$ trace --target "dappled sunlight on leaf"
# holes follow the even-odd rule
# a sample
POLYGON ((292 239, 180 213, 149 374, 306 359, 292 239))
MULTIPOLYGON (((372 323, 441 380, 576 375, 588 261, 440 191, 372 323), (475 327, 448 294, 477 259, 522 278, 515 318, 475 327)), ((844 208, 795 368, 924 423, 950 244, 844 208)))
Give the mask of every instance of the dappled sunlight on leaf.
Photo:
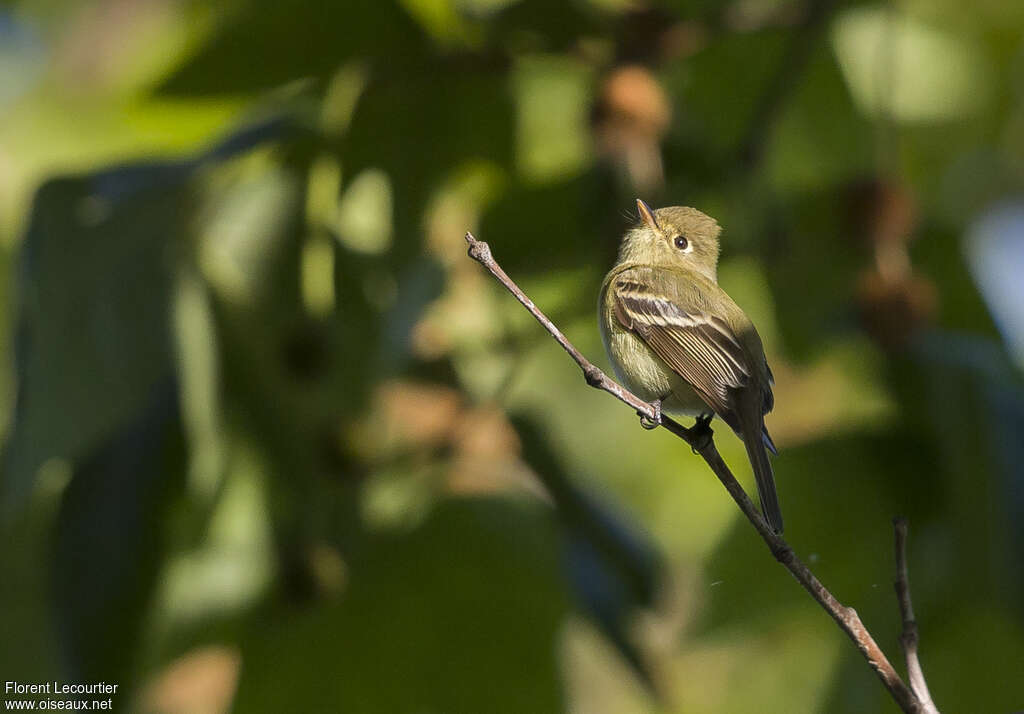
POLYGON ((900 11, 863 7, 846 11, 837 20, 833 30, 833 43, 846 80, 861 110, 874 115, 888 114, 898 121, 912 122, 945 120, 959 120, 984 110, 989 92, 989 73, 987 64, 973 43, 933 28, 900 11))
POLYGON ((339 237, 345 245, 354 250, 366 253, 380 253, 387 250, 392 239, 392 196, 391 185, 385 172, 374 169, 366 169, 350 182, 337 207, 337 227, 339 237))
POLYGON ((253 604, 269 587, 276 568, 270 552, 271 529, 265 466, 247 444, 237 443, 232 445, 229 456, 229 468, 208 521, 206 538, 197 546, 172 555, 161 574, 155 608, 155 626, 165 634, 171 629, 234 611, 253 604))
POLYGON ((585 65, 558 57, 540 56, 522 59, 513 74, 513 85, 517 100, 517 168, 526 179, 533 182, 541 182, 574 174, 587 163, 588 153, 586 142, 586 103, 589 73, 585 65))

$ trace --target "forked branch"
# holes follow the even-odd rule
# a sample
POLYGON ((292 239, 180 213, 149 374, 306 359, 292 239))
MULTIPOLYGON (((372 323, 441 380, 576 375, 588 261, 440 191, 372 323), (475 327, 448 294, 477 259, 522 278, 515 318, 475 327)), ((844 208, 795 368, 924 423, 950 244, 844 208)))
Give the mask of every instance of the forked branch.
POLYGON ((901 613, 903 630, 900 639, 905 658, 909 684, 913 693, 922 704, 922 711, 932 714, 938 714, 938 710, 932 700, 918 657, 918 629, 913 610, 908 575, 906 553, 906 545, 908 525, 905 518, 894 518, 896 577, 894 586, 901 613))
MULTIPOLYGON (((710 429, 687 428, 658 412, 651 404, 641 399, 609 377, 582 354, 502 269, 493 256, 489 245, 467 232, 465 237, 469 246, 468 254, 487 269, 538 321, 580 367, 588 384, 611 394, 634 409, 638 415, 665 428, 683 440, 704 459, 766 544, 776 559, 784 566, 831 617, 855 645, 903 711, 912 714, 938 714, 929 696, 922 696, 916 686, 912 691, 901 678, 865 626, 854 609, 843 605, 826 589, 781 536, 774 533, 719 454, 710 429)), ((915 683, 915 671, 919 675, 924 695, 928 692, 916 658, 916 625, 912 631, 915 669, 910 669, 911 683, 915 683)), ((905 623, 914 623, 907 590, 905 610, 900 600, 905 623)), ((903 639, 909 668, 911 658, 907 639, 903 639)), ((897 525, 897 554, 902 543, 897 525)), ((905 562, 903 558, 902 582, 906 585, 905 562)))

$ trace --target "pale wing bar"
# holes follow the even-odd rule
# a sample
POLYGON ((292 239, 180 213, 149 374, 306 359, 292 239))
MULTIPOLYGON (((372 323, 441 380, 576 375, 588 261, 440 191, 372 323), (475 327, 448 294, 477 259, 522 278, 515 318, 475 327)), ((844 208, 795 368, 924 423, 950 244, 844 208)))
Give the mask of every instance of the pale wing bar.
POLYGON ((654 295, 643 285, 633 281, 623 280, 615 285, 615 313, 620 323, 640 336, 660 358, 696 389, 715 412, 734 428, 730 390, 742 388, 749 382, 750 374, 743 349, 727 325, 718 318, 697 312, 689 313, 675 303, 654 295))

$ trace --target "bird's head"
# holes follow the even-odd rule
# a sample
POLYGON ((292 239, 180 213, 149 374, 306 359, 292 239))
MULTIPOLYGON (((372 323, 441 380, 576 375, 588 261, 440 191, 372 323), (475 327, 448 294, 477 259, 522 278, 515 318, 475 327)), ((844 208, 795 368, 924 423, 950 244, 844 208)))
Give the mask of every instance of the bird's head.
POLYGON ((684 268, 697 271, 713 281, 716 280, 721 228, 714 219, 694 208, 678 206, 668 207, 652 210, 643 200, 637 199, 640 223, 626 234, 623 240, 621 259, 626 258, 632 261, 649 265, 684 268))

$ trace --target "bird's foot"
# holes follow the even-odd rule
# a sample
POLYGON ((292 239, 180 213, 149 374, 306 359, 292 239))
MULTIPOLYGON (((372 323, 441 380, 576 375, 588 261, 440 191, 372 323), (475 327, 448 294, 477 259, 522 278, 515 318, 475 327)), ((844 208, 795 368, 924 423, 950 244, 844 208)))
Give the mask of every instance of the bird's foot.
POLYGON ((690 434, 692 438, 691 447, 694 453, 696 454, 702 451, 710 444, 713 438, 713 431, 710 426, 714 414, 702 414, 696 418, 695 424, 690 430, 690 434))
POLYGON ((641 425, 644 429, 651 430, 656 428, 661 425, 661 420, 662 412, 661 410, 662 400, 658 399, 650 403, 654 411, 654 418, 652 419, 644 414, 640 414, 640 421, 641 425))

